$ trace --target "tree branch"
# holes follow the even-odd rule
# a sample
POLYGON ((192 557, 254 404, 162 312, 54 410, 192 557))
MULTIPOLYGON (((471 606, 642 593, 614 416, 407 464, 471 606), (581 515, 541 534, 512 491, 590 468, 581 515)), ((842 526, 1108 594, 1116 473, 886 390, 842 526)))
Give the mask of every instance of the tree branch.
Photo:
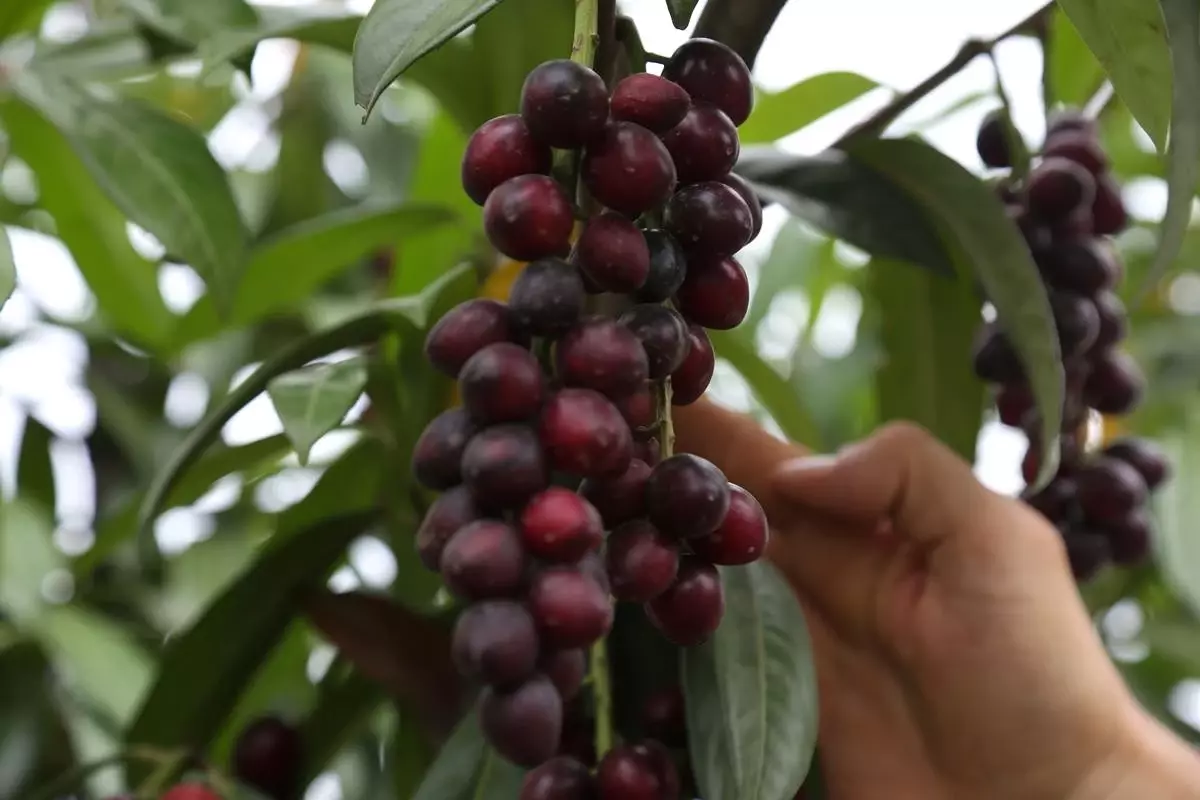
POLYGON ((741 55, 748 66, 752 68, 763 42, 783 8, 788 0, 709 0, 702 13, 694 33, 696 37, 710 38, 725 43, 741 55))

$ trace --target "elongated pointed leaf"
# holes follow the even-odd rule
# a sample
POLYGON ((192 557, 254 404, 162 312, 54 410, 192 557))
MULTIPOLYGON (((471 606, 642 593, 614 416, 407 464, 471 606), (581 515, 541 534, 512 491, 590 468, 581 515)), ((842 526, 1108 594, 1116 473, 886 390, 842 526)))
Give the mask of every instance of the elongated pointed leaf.
POLYGON ((1200 407, 1194 403, 1186 410, 1181 428, 1162 440, 1163 448, 1173 467, 1174 475, 1153 497, 1156 512, 1157 532, 1154 542, 1158 561, 1168 584, 1172 586, 1195 614, 1200 614, 1200 538, 1194 535, 1195 521, 1200 513, 1200 494, 1193 489, 1200 477, 1200 407))
POLYGON ((258 22, 258 16, 252 7, 244 0, 205 0, 198 2, 191 0, 120 0, 121 4, 141 22, 166 35, 193 44, 218 31, 231 28, 254 28, 258 22))
POLYGON ((0 226, 0 307, 1 309, 16 287, 16 273, 14 257, 7 233, 3 226, 0 226))
POLYGON ((1096 59, 1069 18, 1060 7, 1055 10, 1049 19, 1050 35, 1047 47, 1049 60, 1047 64, 1048 104, 1060 103, 1069 106, 1081 107, 1092 97, 1105 81, 1106 75, 1103 67, 1096 59))
POLYGON ((752 114, 738 129, 739 139, 743 145, 769 143, 795 132, 879 87, 878 83, 857 73, 847 72, 828 72, 808 78, 778 92, 760 92, 756 98, 752 114))
POLYGON ((317 701, 301 726, 302 738, 306 746, 303 786, 309 782, 324 770, 329 761, 339 752, 349 738, 366 723, 371 713, 388 699, 381 687, 358 672, 337 669, 336 662, 319 684, 317 701))
POLYGON ((684 650, 682 674, 686 701, 690 756, 704 800, 791 800, 802 784, 810 765, 817 737, 817 684, 811 644, 800 605, 787 582, 766 562, 722 570, 726 602, 725 617, 713 638, 703 646, 684 650))
POLYGON ((699 0, 665 0, 670 14, 672 23, 677 30, 685 30, 690 26, 691 19, 699 0))
POLYGON ((477 710, 472 709, 462 720, 444 745, 412 800, 511 800, 519 795, 524 772, 500 758, 487 745, 479 725, 477 710))
POLYGON ((268 393, 302 464, 306 464, 311 447, 321 436, 340 425, 346 414, 362 394, 366 383, 367 373, 365 359, 352 358, 340 362, 315 364, 277 377, 268 384, 268 393))

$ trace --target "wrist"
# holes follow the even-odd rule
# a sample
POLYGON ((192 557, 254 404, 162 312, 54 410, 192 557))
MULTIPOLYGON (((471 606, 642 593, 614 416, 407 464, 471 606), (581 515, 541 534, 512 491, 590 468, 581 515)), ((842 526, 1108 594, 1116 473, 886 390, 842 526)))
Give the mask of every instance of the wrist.
POLYGON ((1152 797, 1156 800, 1187 800, 1200 796, 1200 754, 1139 708, 1135 722, 1127 727, 1128 735, 1122 737, 1123 745, 1093 768, 1070 796, 1070 800, 1141 800, 1152 797))

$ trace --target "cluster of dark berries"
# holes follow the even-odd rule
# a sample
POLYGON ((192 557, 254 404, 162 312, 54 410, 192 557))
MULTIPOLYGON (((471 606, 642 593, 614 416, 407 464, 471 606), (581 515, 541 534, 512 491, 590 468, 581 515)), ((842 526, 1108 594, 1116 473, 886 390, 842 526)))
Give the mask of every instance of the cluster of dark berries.
MULTIPOLYGON (((507 304, 483 297, 463 303, 441 318, 428 335, 425 352, 436 368, 457 379, 461 404, 431 421, 414 447, 413 472, 421 484, 440 493, 417 532, 419 553, 455 596, 469 603, 453 631, 453 652, 462 673, 485 684, 480 707, 482 728, 497 751, 515 763, 534 768, 560 752, 565 705, 580 692, 589 647, 605 637, 613 622, 612 599, 639 603, 667 639, 681 646, 699 644, 716 630, 725 607, 717 565, 746 564, 763 554, 768 530, 759 504, 710 463, 693 455, 664 455, 669 407, 695 402, 712 377, 715 356, 704 328, 730 329, 742 321, 748 306, 747 277, 733 255, 759 231, 762 210, 751 188, 730 171, 740 152, 736 128, 751 112, 752 86, 746 65, 732 50, 711 40, 691 40, 678 49, 660 76, 638 73, 619 82, 611 94, 599 74, 566 59, 544 63, 527 75, 519 113, 487 121, 470 139, 461 168, 465 191, 484 208, 485 231, 495 248, 509 258, 529 262, 511 288, 507 304), (579 199, 551 175, 553 150, 572 151, 558 161, 578 164, 579 199), (576 216, 585 222, 572 247, 576 216)), ((652 744, 616 750, 597 775, 603 798, 674 797, 652 744), (657 781, 667 788, 649 795, 644 788, 657 781)), ((548 797, 536 781, 523 797, 548 797)))
MULTIPOLYGON (((1146 380, 1132 357, 1118 346, 1126 336, 1127 316, 1116 291, 1124 270, 1108 236, 1118 233, 1127 225, 1126 211, 1092 121, 1076 112, 1065 112, 1051 120, 1040 158, 1022 186, 1001 185, 1001 195, 1024 236, 1048 290, 1064 363, 1066 384, 1059 471, 1048 486, 1025 500, 1060 528, 1077 578, 1087 580, 1109 561, 1122 565, 1136 564, 1148 555, 1151 523, 1145 507, 1148 494, 1166 480, 1169 464, 1150 442, 1130 439, 1114 442, 1098 452, 1085 451, 1088 410, 1105 415, 1125 415, 1134 409, 1143 395, 1146 380)), ((999 386, 995 400, 1002 423, 1026 430, 1031 442, 1022 470, 1028 483, 1039 473, 1038 415, 1020 363, 1006 335, 995 324, 984 326, 975 351, 975 370, 980 377, 999 386)), ((1004 122, 998 114, 988 118, 979 131, 977 146, 984 163, 995 168, 1012 166, 1004 122)))

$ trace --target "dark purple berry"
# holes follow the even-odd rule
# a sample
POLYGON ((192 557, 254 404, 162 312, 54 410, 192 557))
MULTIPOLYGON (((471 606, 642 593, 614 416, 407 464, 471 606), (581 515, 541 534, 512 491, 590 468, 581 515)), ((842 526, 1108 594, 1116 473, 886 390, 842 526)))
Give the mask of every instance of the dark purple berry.
POLYGON ((666 306, 654 304, 639 304, 624 313, 619 320, 639 339, 646 353, 650 379, 655 380, 665 378, 680 366, 687 353, 688 344, 686 324, 677 312, 666 306))
POLYGON ((521 512, 520 527, 525 545, 531 554, 545 561, 574 563, 590 551, 598 549, 603 539, 603 524, 599 512, 583 497, 563 487, 552 486, 532 498, 521 512))
POLYGON ((642 387, 648 379, 649 369, 645 351, 641 343, 633 333, 614 319, 594 318, 582 322, 557 342, 555 353, 558 377, 566 385, 592 389, 610 397, 621 397, 642 387))
POLYGON ((643 461, 635 458, 621 475, 610 478, 584 480, 579 492, 589 500, 600 514, 606 527, 613 528, 620 524, 645 514, 645 487, 652 469, 643 461))
POLYGON ((510 424, 488 428, 475 435, 468 444, 463 456, 462 471, 465 485, 469 488, 477 504, 484 509, 502 509, 518 507, 547 486, 549 481, 548 470, 537 435, 531 428, 521 425, 510 424))
POLYGON ((975 343, 974 368, 976 375, 984 381, 1003 384, 1023 381, 1024 372, 1020 360, 1005 334, 996 325, 984 325, 975 343))
POLYGON ((447 543, 441 559, 441 573, 448 589, 458 597, 469 600, 515 596, 523 586, 528 559, 518 531, 510 525, 497 520, 478 520, 459 530, 447 543))
POLYGON ((484 225, 487 236, 492 245, 503 254, 518 261, 529 261, 552 256, 562 256, 569 252, 574 223, 572 204, 562 187, 550 177, 541 175, 524 175, 509 180, 494 189, 484 205, 484 225))
POLYGON ((1050 114, 1047 123, 1046 144, 1058 135, 1070 131, 1081 131, 1095 134, 1095 122, 1084 114, 1080 109, 1059 109, 1050 114))
POLYGON ((635 292, 647 282, 651 267, 650 254, 646 237, 629 219, 616 213, 606 212, 588 220, 575 247, 574 261, 600 290, 624 294, 635 292))
POLYGON ((243 729, 235 743, 232 758, 232 775, 247 786, 274 800, 291 800, 298 790, 303 766, 303 745, 298 729, 276 716, 264 716, 253 721, 243 729))
POLYGON ((1092 297, 1099 315, 1100 325, 1096 341, 1092 347, 1092 352, 1099 353, 1108 350, 1125 339, 1127 332, 1127 314, 1124 304, 1115 292, 1103 291, 1092 297))
POLYGON ((1084 399, 1088 406, 1103 414, 1118 415, 1129 414, 1140 402, 1145 390, 1145 377, 1133 357, 1123 351, 1109 350, 1091 356, 1091 369, 1084 387, 1084 399))
POLYGON ((731 172, 718 180, 735 190, 747 205, 751 213, 752 225, 751 240, 758 236, 762 226, 762 202, 753 188, 745 179, 735 173, 731 172))
POLYGON ((549 174, 553 155, 549 147, 534 140, 522 118, 515 113, 491 119, 478 128, 468 142, 464 154, 461 173, 464 191, 476 203, 482 207, 492 190, 509 179, 526 174, 549 174))
POLYGON ((1012 427, 1023 427, 1034 408, 1035 404, 1031 391, 1027 384, 1020 383, 1002 385, 996 396, 995 402, 1000 420, 1003 424, 1012 427))
POLYGON ((1121 269, 1110 246, 1104 242, 1090 237, 1079 237, 1056 242, 1050 247, 1034 254, 1042 276, 1054 288, 1089 296, 1115 285, 1120 277, 1121 269))
POLYGON ((1088 463, 1076 476, 1077 490, 1080 507, 1089 522, 1102 524, 1119 522, 1145 502, 1148 489, 1145 481, 1137 469, 1126 462, 1115 458, 1101 456, 1088 463))
POLYGON ((1006 128, 1005 115, 1003 109, 996 109, 988 114, 983 121, 978 132, 976 141, 977 151, 984 164, 993 168, 1007 168, 1012 166, 1012 161, 1006 128))
POLYGON ((635 123, 655 133, 661 134, 672 129, 683 120, 691 105, 691 100, 686 91, 677 84, 662 77, 647 73, 635 73, 621 80, 614 89, 610 103, 610 112, 613 119, 635 123))
POLYGON ((645 605, 648 618, 669 641, 681 647, 690 647, 703 643, 717 630, 724 612, 724 599, 722 583, 716 567, 693 557, 682 558, 676 580, 668 590, 645 605))
POLYGON ((721 523, 711 534, 689 540, 688 545, 698 557, 715 564, 724 565, 744 565, 758 560, 765 551, 769 534, 766 516, 760 504, 749 492, 739 486, 731 484, 729 509, 721 523))
POLYGON ((1106 447, 1104 451, 1105 455, 1128 463, 1140 473, 1150 490, 1158 488, 1170 476, 1170 465, 1163 451, 1153 443, 1144 439, 1129 438, 1115 441, 1106 447))
POLYGON ((1144 509, 1138 508, 1119 521, 1104 527, 1104 532, 1107 538, 1113 561, 1120 566, 1134 566, 1144 561, 1150 553, 1152 523, 1149 515, 1144 509))
POLYGON ((509 304, 513 317, 523 330, 536 336, 551 337, 559 335, 578 322, 583 312, 587 295, 582 277, 574 266, 558 258, 544 258, 528 264, 513 283, 509 297, 509 304))
POLYGON ((606 477, 620 474, 627 469, 632 457, 633 442, 629 428, 615 406, 601 394, 589 389, 565 388, 552 395, 547 402, 540 419, 539 436, 548 460, 554 469, 581 477, 606 477))
POLYGON ((523 605, 511 600, 488 600, 469 606, 457 618, 452 637, 452 657, 459 671, 466 677, 481 680, 489 685, 510 686, 523 682, 533 675, 537 665, 539 644, 533 619, 523 605))
POLYGON ((688 93, 695 104, 710 104, 720 109, 737 125, 741 125, 749 116, 753 107, 754 91, 749 69, 739 54, 725 44, 710 39, 696 38, 683 43, 673 54, 663 70, 663 77, 680 85, 688 93))
POLYGON ((469 489, 463 485, 450 489, 439 496, 430 507, 416 533, 416 545, 419 558, 427 569, 436 572, 440 570, 441 559, 446 543, 459 529, 480 518, 481 514, 469 489))
POLYGON ((1044 159, 1030 174, 1027 193, 1030 210, 1038 217, 1049 222, 1063 221, 1082 210, 1090 209, 1095 197, 1095 181, 1090 172, 1074 162, 1060 157, 1044 159))
POLYGON ((525 420, 535 415, 540 408, 545 395, 545 380, 538 360, 527 350, 512 343, 497 343, 480 350, 463 367, 460 373, 459 385, 464 407, 474 421, 482 425, 525 420))
POLYGON ((525 776, 519 800, 595 800, 595 788, 592 777, 587 767, 578 759, 568 756, 558 756, 531 771, 525 776))
POLYGON ((692 322, 688 327, 689 348, 682 363, 671 376, 672 404, 681 406, 693 403, 704 394, 712 378, 715 368, 715 354, 709 338, 704 328, 692 322))
POLYGON ((1059 131, 1048 140, 1042 152, 1043 158, 1061 157, 1080 165, 1097 177, 1107 172, 1109 165, 1109 160, 1098 140, 1090 132, 1080 131, 1059 131))
POLYGON ((661 230, 653 229, 645 231, 645 240, 648 247, 649 257, 648 275, 644 283, 636 293, 636 298, 643 302, 662 302, 672 297, 683 283, 687 268, 686 257, 681 246, 671 235, 661 230))
POLYGON ((587 658, 584 650, 575 647, 575 649, 553 650, 544 655, 540 662, 540 671, 550 679, 565 702, 573 700, 578 694, 586 677, 587 667, 587 658))
POLYGON ((426 338, 425 351, 428 360, 441 371, 452 377, 457 377, 463 365, 477 352, 490 344, 517 340, 517 329, 506 305, 495 300, 484 298, 477 298, 461 303, 443 316, 431 329, 426 338))
POLYGON ((662 139, 674 162, 678 179, 681 183, 692 183, 702 181, 719 180, 727 175, 737 161, 740 151, 737 130, 732 121, 720 110, 712 106, 693 106, 678 125, 663 135, 662 139))
POLYGON ((730 507, 730 492, 729 485, 720 470, 710 462, 692 454, 677 454, 659 463, 652 472, 647 484, 646 500, 649 519, 661 530, 674 537, 690 539, 710 534, 720 525, 730 507))
POLYGON ((663 142, 647 129, 630 122, 616 122, 611 124, 602 138, 585 150, 582 162, 582 179, 587 189, 598 202, 609 208, 632 217, 661 206, 670 196, 676 182, 676 169, 663 142))
POLYGON ((544 639, 550 646, 564 649, 588 647, 606 635, 612 626, 613 610, 607 592, 595 579, 577 568, 556 566, 547 568, 535 575, 529 588, 528 602, 530 610, 544 639))
POLYGON ((1128 214, 1118 185, 1111 175, 1105 175, 1098 178, 1095 199, 1092 204, 1093 232, 1098 235, 1114 235, 1124 230, 1128 224, 1128 214))
POLYGON ((750 240, 753 227, 753 219, 746 203, 736 191, 725 184, 714 180, 682 187, 668 200, 664 215, 664 227, 679 243, 685 251, 712 259, 734 254, 750 240))
POLYGON ((554 757, 560 740, 563 724, 563 703, 556 689, 549 679, 543 676, 537 676, 510 691, 491 687, 485 688, 480 701, 480 723, 486 738, 496 752, 514 764, 528 768, 536 767, 554 757))
POLYGON ((1064 542, 1072 571, 1078 582, 1086 582, 1096 575, 1111 559, 1111 550, 1108 538, 1090 529, 1071 527, 1063 535, 1064 542))
POLYGON ((679 686, 672 686, 653 692, 643 701, 641 718, 643 728, 647 736, 668 746, 677 747, 685 747, 687 738, 684 696, 679 686))
POLYGON ((1066 477, 1060 475, 1056 477, 1044 488, 1038 493, 1026 498, 1025 502, 1040 513, 1052 523, 1058 524, 1066 521, 1076 499, 1077 491, 1074 479, 1066 477))
POLYGON ((1050 293, 1049 298, 1060 342, 1063 358, 1069 358, 1086 352, 1095 341, 1099 333, 1100 322, 1098 310, 1090 299, 1074 293, 1056 291, 1050 293))
POLYGON ((413 447, 412 464, 413 477, 426 488, 442 491, 461 483, 461 459, 467 443, 477 430, 463 407, 456 407, 444 411, 428 423, 413 447))
POLYGON ((521 113, 533 137, 551 147, 563 149, 579 149, 602 136, 609 111, 609 97, 604 81, 597 73, 585 66, 565 59, 559 59, 541 63, 527 75, 521 93, 521 113))
POLYGON ((746 273, 737 260, 731 256, 719 258, 703 258, 695 256, 690 259, 687 277, 677 293, 676 300, 681 313, 690 321, 709 329, 727 330, 737 327, 744 319, 749 307, 749 283, 746 273))
POLYGON ((619 527, 610 535, 606 549, 606 563, 613 596, 620 600, 632 602, 646 602, 660 595, 670 587, 676 576, 680 554, 678 544, 671 538, 662 533, 646 520, 634 520, 619 527))

